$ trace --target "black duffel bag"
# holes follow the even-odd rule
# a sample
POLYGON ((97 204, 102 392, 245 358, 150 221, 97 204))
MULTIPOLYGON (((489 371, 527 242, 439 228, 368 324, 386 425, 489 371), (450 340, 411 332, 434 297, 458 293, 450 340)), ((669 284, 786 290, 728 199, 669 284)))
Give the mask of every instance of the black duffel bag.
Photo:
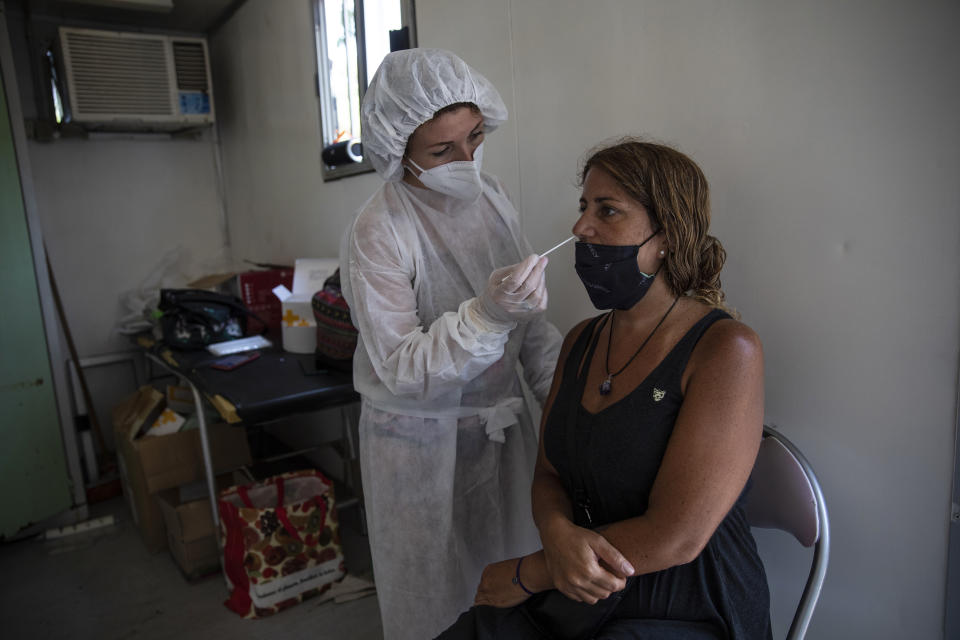
POLYGON ((247 309, 241 300, 235 296, 198 289, 161 289, 158 309, 161 313, 159 321, 164 342, 169 346, 181 349, 201 349, 210 344, 240 338, 246 335, 248 318, 252 317, 260 324, 262 334, 266 329, 266 323, 247 309))

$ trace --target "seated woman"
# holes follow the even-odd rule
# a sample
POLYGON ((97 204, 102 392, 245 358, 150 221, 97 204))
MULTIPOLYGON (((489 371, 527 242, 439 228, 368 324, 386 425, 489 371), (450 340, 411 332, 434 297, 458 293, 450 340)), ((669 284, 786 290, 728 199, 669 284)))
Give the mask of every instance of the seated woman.
POLYGON ((533 512, 544 549, 486 567, 472 608, 439 638, 770 638, 769 597, 765 573, 741 505, 762 435, 763 405, 763 360, 761 343, 754 331, 725 312, 719 276, 726 254, 718 240, 709 234, 708 183, 698 166, 686 155, 665 146, 629 139, 594 152, 582 167, 575 267, 595 307, 611 311, 576 325, 565 339, 544 415, 533 489, 533 512))

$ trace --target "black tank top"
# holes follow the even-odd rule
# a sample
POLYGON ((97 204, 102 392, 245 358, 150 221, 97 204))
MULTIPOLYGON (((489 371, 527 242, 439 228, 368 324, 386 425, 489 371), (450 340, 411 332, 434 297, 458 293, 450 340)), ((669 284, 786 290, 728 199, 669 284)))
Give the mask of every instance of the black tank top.
POLYGON ((603 315, 591 321, 579 335, 565 363, 563 378, 545 427, 544 445, 547 458, 556 469, 574 505, 575 522, 581 526, 594 527, 641 515, 646 511, 650 493, 682 402, 681 378, 694 347, 705 332, 715 321, 731 317, 722 310, 714 309, 697 322, 643 381, 626 397, 594 414, 583 408, 581 403, 583 384, 596 343, 593 332, 603 315), (576 505, 584 502, 589 506, 586 510, 576 505), (577 374, 583 360, 582 374, 577 374), (582 358, 589 348, 587 359, 582 358))
MULTIPOLYGON (((659 364, 628 396, 593 415, 581 406, 583 385, 589 363, 578 373, 585 352, 590 360, 596 340, 591 340, 598 318, 589 324, 579 336, 566 361, 561 386, 547 420, 544 437, 545 454, 557 470, 574 506, 575 522, 581 526, 594 527, 642 515, 646 512, 650 493, 683 400, 681 389, 682 374, 698 341, 713 323, 729 316, 721 310, 712 310, 693 326, 659 364), (576 506, 579 501, 588 504, 592 522, 587 522, 585 510, 576 506), (574 497, 579 488, 581 501, 574 497)), ((610 620, 636 627, 633 637, 681 638, 712 637, 739 640, 770 640, 769 595, 764 569, 742 507, 748 486, 712 535, 702 552, 691 562, 631 578, 610 620), (649 626, 660 622, 674 626, 653 632, 649 626), (712 633, 695 635, 691 627, 712 629, 712 633)))

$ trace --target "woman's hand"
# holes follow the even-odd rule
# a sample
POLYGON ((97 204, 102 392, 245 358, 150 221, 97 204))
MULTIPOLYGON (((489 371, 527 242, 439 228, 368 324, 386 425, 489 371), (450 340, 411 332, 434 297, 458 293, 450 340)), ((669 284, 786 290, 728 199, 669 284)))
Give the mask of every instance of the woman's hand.
POLYGON ((544 554, 547 568, 555 587, 571 599, 593 604, 626 587, 626 578, 635 573, 634 569, 622 554, 601 535, 593 531, 575 525, 565 518, 558 517, 547 527, 541 528, 541 538, 544 545, 544 554))
POLYGON ((501 608, 513 607, 525 601, 530 596, 519 585, 513 583, 519 557, 502 561, 488 565, 483 571, 475 598, 474 605, 488 605, 501 608))

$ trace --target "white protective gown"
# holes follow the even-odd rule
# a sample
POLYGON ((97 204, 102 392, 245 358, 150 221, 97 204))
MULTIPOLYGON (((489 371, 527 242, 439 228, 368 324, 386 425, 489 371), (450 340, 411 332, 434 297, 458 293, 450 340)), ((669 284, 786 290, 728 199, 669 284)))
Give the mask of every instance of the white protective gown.
POLYGON ((434 638, 472 604, 482 569, 489 563, 535 551, 541 546, 531 513, 530 494, 537 444, 536 430, 524 401, 517 366, 520 361, 527 382, 541 407, 548 393, 561 342, 560 333, 540 315, 525 323, 483 324, 467 311, 468 301, 482 292, 493 269, 517 263, 533 252, 521 233, 516 211, 497 179, 484 173, 484 194, 473 204, 401 182, 387 182, 363 207, 344 237, 341 249, 342 287, 360 337, 354 361, 354 384, 363 398, 360 425, 361 468, 375 579, 386 640, 434 638))

